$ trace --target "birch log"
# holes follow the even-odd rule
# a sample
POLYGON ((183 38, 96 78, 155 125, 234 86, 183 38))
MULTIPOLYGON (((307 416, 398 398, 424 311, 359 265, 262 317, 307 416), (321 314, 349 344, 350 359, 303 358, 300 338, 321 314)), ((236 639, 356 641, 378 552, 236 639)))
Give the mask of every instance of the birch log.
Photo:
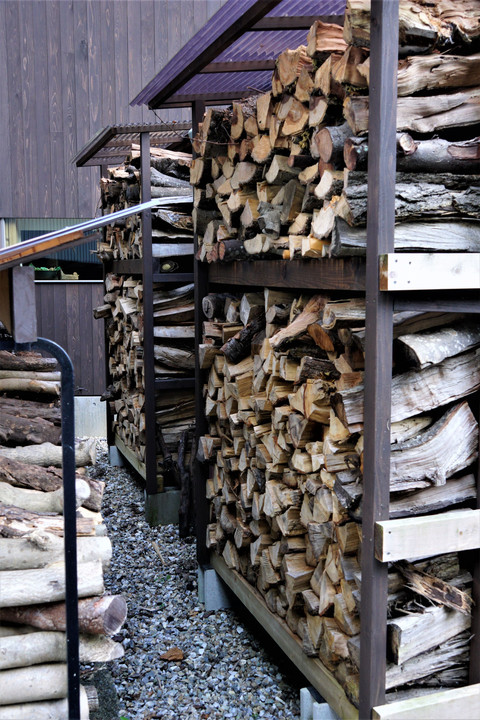
MULTIPOLYGON (((39 702, 23 703, 5 706, 0 706, 0 720, 33 720, 65 720, 68 716, 68 700, 66 699, 39 702)), ((79 720, 89 720, 89 703, 86 691, 84 687, 80 685, 80 716, 79 720)))
MULTIPOLYGON (((41 465, 47 467, 51 465, 58 467, 62 467, 62 447, 54 445, 50 443, 43 443, 35 446, 19 446, 12 448, 0 447, 0 455, 21 462, 37 465, 41 465)), ((95 464, 96 456, 96 441, 93 437, 85 440, 77 441, 75 445, 75 461, 77 467, 95 464)))
MULTIPOLYGON (((25 538, 8 538, 0 537, 0 570, 19 570, 40 568, 55 562, 62 561, 64 557, 64 543, 62 538, 47 532, 37 531, 25 538)), ((108 567, 111 559, 112 549, 110 538, 103 536, 93 536, 89 537, 77 537, 77 559, 79 563, 90 562, 100 560, 104 569, 108 567)))
MULTIPOLYGON (((59 631, 38 631, 29 633, 15 634, 0 638, 0 671, 12 668, 23 667, 45 663, 64 662, 66 657, 67 650, 66 633, 59 631)), ((122 645, 104 636, 97 636, 79 635, 79 654, 81 663, 106 662, 122 657, 124 653, 122 645)))
MULTIPOLYGON (((45 602, 52 602, 65 599, 65 567, 64 563, 59 562, 39 569, 4 571, 0 571, 0 607, 21 606, 45 602)), ((102 563, 99 560, 78 565, 78 597, 88 597, 96 595, 101 595, 104 591, 102 563)))
MULTIPOLYGON (((0 482, 0 502, 8 505, 12 505, 33 512, 63 514, 63 489, 59 489, 51 492, 46 492, 14 487, 9 484, 4 482, 0 482)), ((87 482, 80 478, 76 478, 76 507, 80 507, 90 495, 90 488, 87 482)))

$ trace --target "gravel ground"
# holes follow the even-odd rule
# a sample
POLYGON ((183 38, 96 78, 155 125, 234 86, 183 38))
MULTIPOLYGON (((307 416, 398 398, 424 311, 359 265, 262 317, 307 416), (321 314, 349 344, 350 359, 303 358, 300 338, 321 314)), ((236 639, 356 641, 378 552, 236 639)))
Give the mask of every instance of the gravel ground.
MULTIPOLYGON (((240 609, 206 612, 197 595, 197 574, 194 538, 180 539, 175 525, 152 528, 143 520, 143 491, 126 468, 110 467, 107 461, 106 444, 101 442, 94 474, 106 480, 103 514, 113 548, 113 557, 110 569, 105 575, 106 593, 124 595, 128 606, 127 621, 115 639, 124 645, 125 658, 105 664, 116 688, 119 708, 110 698, 100 720, 223 720, 232 719, 299 720, 299 689, 303 684, 278 649, 269 649, 265 637, 259 638, 261 631, 240 609), (183 654, 183 660, 164 660, 161 656, 172 648, 179 648, 183 654)), ((88 682, 91 667, 82 668, 83 680, 88 682)))

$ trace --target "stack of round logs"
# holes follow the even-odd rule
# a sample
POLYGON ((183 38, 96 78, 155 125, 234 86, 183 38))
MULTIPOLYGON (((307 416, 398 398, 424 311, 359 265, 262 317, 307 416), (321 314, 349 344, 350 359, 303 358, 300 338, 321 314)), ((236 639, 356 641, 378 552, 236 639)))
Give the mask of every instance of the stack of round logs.
MULTIPOLYGON (((63 498, 60 393, 60 377, 55 360, 30 352, 13 353, 0 351, 0 631, 0 720, 18 720, 42 717, 63 720, 68 714, 63 498)), ((80 655, 81 662, 102 662, 121 657, 124 648, 108 637, 119 630, 126 618, 126 605, 122 596, 104 596, 103 572, 111 557, 111 543, 106 535, 100 512, 104 483, 88 475, 85 467, 95 462, 95 439, 75 443, 76 464, 77 537, 80 655)), ((96 706, 95 689, 81 687, 81 720, 88 720, 89 710, 96 706)))
MULTIPOLYGON (((282 53, 277 60, 270 91, 242 103, 233 103, 233 112, 209 108, 193 144, 198 154, 191 167, 191 182, 194 187, 194 218, 199 240, 198 258, 209 263, 247 258, 318 258, 365 254, 366 234, 369 82, 369 0, 348 0, 344 27, 317 21, 309 31, 306 44, 282 53)), ((480 241, 480 231, 475 220, 480 210, 478 187, 480 170, 478 127, 480 120, 479 88, 480 56, 476 51, 480 32, 480 10, 467 0, 455 3, 455 13, 450 2, 404 1, 400 3, 400 56, 398 69, 396 232, 396 249, 475 251, 480 241)))

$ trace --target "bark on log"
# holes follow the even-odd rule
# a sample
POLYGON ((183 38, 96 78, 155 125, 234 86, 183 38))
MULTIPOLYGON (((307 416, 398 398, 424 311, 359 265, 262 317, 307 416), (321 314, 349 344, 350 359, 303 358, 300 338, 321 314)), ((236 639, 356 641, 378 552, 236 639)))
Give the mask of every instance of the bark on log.
POLYGON ((41 418, 49 421, 57 425, 61 423, 61 408, 50 403, 33 401, 16 398, 4 397, 0 397, 0 411, 19 417, 26 418, 41 418))
MULTIPOLYGON (((0 447, 0 455, 6 458, 25 463, 47 467, 51 466, 62 467, 62 447, 53 445, 50 443, 43 443, 35 446, 20 446, 13 448, 0 447)), ((96 458, 96 441, 93 437, 85 440, 77 441, 75 445, 75 461, 77 467, 95 464, 96 458)))
POLYGON ((55 445, 59 445, 61 438, 61 428, 48 421, 39 417, 35 418, 24 418, 2 412, 0 419, 0 443, 4 445, 12 444, 17 445, 21 445, 40 444, 45 442, 49 442, 55 445))
POLYGON ((60 382, 56 381, 52 381, 32 380, 20 378, 9 378, 5 379, 0 379, 0 392, 24 392, 26 393, 52 395, 56 397, 60 397, 60 382))
MULTIPOLYGON (((22 537, 27 536, 36 531, 40 530, 54 534, 60 537, 64 535, 64 521, 63 516, 55 515, 47 515, 30 512, 14 506, 6 506, 0 504, 0 535, 4 537, 22 537)), ((102 530, 103 526, 98 523, 101 517, 99 513, 92 513, 92 517, 78 517, 77 511, 77 536, 86 536, 99 534, 103 534, 102 530)))
POLYGON ((422 333, 399 335, 396 340, 410 364, 418 368, 424 368, 430 365, 437 365, 446 358, 468 351, 480 345, 480 321, 471 320, 459 323, 454 326, 446 327, 426 333, 422 333))
MULTIPOLYGON (((0 481, 8 483, 13 486, 21 488, 26 488, 48 492, 60 489, 63 485, 63 478, 61 469, 50 467, 46 467, 19 462, 0 455, 0 481)), ((104 482, 87 476, 76 476, 83 480, 89 485, 90 491, 90 496, 83 502, 83 506, 98 513, 101 509, 104 487, 104 482)))
MULTIPOLYGON (((39 631, 22 634, 13 634, 6 637, 0 637, 0 671, 8 669, 32 666, 45 663, 65 662, 67 648, 66 633, 58 631, 39 631)), ((124 655, 123 646, 107 637, 79 635, 79 648, 80 662, 84 663, 101 662, 106 662, 120 658, 124 655)))
MULTIPOLYGON (((78 601, 79 631, 90 635, 106 635, 113 636, 119 631, 126 619, 127 613, 127 608, 125 600, 121 595, 110 596, 106 595, 101 597, 89 597, 78 601)), ((66 611, 64 602, 36 605, 28 605, 21 607, 8 607, 0 608, 0 619, 5 622, 14 623, 20 625, 29 625, 43 630, 66 631, 66 611)))
MULTIPOLYGON (((39 569, 4 571, 0 571, 0 607, 21 606, 44 602, 54 602, 65 598, 65 568, 64 563, 58 563, 39 569)), ((78 565, 78 597, 88 597, 94 595, 101 595, 104 591, 102 565, 100 560, 78 565)))
MULTIPOLYGON (((47 532, 37 531, 25 538, 8 538, 0 537, 0 570, 18 570, 39 568, 64 559, 64 543, 62 538, 47 532)), ((104 569, 108 567, 112 556, 112 549, 110 539, 105 536, 94 536, 90 537, 77 537, 77 558, 79 563, 101 560, 104 569)))
MULTIPOLYGON (((397 159, 396 163, 397 171, 407 172, 432 172, 466 174, 480 173, 480 138, 456 142, 448 141, 442 138, 434 138, 426 140, 414 140, 406 133, 402 133, 397 136, 397 159)), ((368 138, 355 137, 346 139, 344 146, 344 161, 348 170, 366 170, 368 157, 368 138)))
MULTIPOLYGON (((440 220, 433 222, 429 221, 401 223, 395 226, 394 234, 395 250, 410 250, 470 252, 477 252, 480 241, 480 224, 475 221, 460 220, 456 221, 440 220)), ((362 228, 352 228, 344 221, 337 217, 333 227, 329 249, 330 257, 361 256, 366 255, 366 230, 362 228)))
POLYGON ((224 344, 221 349, 228 361, 235 364, 239 362, 250 354, 252 341, 254 337, 264 326, 265 322, 263 316, 259 316, 246 325, 242 330, 224 344))
POLYGON ((37 353, 28 351, 16 353, 17 354, 2 350, 0 353, 0 369, 5 370, 51 371, 57 369, 57 360, 54 358, 45 358, 37 353))

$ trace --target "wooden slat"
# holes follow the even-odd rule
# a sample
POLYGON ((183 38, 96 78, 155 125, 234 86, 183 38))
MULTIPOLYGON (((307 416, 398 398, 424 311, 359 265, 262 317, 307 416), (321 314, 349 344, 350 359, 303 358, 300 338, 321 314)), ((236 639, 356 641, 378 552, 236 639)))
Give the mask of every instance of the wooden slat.
POLYGON ((433 717, 437 720, 477 720, 480 716, 480 683, 466 687, 452 689, 376 707, 373 710, 373 720, 432 720, 433 717))
POLYGON ((480 289, 480 253, 390 253, 380 256, 380 287, 381 291, 456 290, 480 289))
POLYGON ((62 65, 64 60, 57 50, 61 44, 60 7, 58 3, 51 2, 46 4, 46 31, 48 74, 48 101, 47 105, 49 114, 50 140, 50 145, 47 149, 51 155, 51 173, 50 177, 51 211, 51 217, 61 217, 65 209, 66 184, 65 179, 65 166, 63 124, 63 94, 67 94, 67 90, 62 84, 62 65))
POLYGON ((117 434, 115 437, 115 445, 124 457, 140 475, 144 480, 146 477, 145 464, 140 461, 131 448, 127 447, 117 434))
POLYGON ((10 115, 9 154, 12 165, 11 177, 12 209, 15 216, 24 217, 26 213, 26 201, 25 194, 26 178, 22 98, 21 55, 21 40, 19 14, 19 3, 7 3, 6 8, 6 17, 7 63, 5 73, 8 79, 8 106, 10 115))
POLYGON ((114 27, 114 7, 116 3, 112 0, 102 0, 101 5, 101 39, 102 57, 101 70, 102 74, 101 81, 101 85, 103 101, 102 116, 102 125, 108 124, 112 124, 117 121, 115 110, 115 88, 112 79, 115 75, 115 57, 114 46, 115 42, 114 27))
MULTIPOLYGON (((0 74, 0 98, 6 98, 8 94, 8 87, 7 52, 6 11, 6 7, 5 3, 0 3, 0 67, 5 69, 0 74)), ((13 211, 12 184, 11 163, 11 157, 5 157, 2 172, 2 207, 0 213, 3 217, 13 217, 13 211)), ((0 102, 0 137, 8 137, 10 132, 9 105, 5 102, 0 102)))
POLYGON ((32 128, 32 140, 36 157, 37 172, 32 183, 32 197, 31 206, 43 207, 43 217, 52 217, 53 196, 51 179, 52 175, 50 141, 49 93, 48 58, 47 44, 45 39, 47 35, 46 3, 34 3, 28 5, 28 11, 32 17, 34 32, 34 41, 30 49, 31 61, 34 65, 34 80, 35 86, 34 93, 35 101, 34 128, 32 128))
POLYGON ((333 676, 318 659, 309 657, 304 653, 299 638, 292 632, 281 618, 268 610, 259 592, 237 573, 227 567, 223 559, 216 554, 212 554, 211 563, 215 570, 271 637, 307 679, 318 691, 334 711, 342 718, 353 720, 358 719, 358 711, 348 700, 342 687, 333 676))
MULTIPOLYGON (((75 85, 75 51, 74 44, 76 36, 75 30, 74 3, 60 3, 61 61, 61 105, 63 129, 63 158, 73 158, 81 142, 77 146, 75 107, 76 100, 75 85)), ((63 173, 58 169, 59 177, 64 176, 64 217, 79 217, 78 198, 79 173, 73 163, 63 162, 63 173)), ((58 156, 57 162, 60 162, 62 156, 58 156)))
POLYGON ((287 287, 333 290, 363 291, 365 287, 365 262, 359 258, 337 259, 326 259, 310 261, 298 260, 286 261, 276 260, 270 261, 266 260, 253 263, 247 262, 235 262, 226 264, 218 263, 211 264, 208 268, 209 279, 210 283, 219 283, 250 286, 287 287))
POLYGON ((375 530, 375 557, 382 562, 392 562, 398 560, 442 554, 480 548, 480 510, 457 510, 446 513, 434 515, 390 520, 377 522, 375 530))

